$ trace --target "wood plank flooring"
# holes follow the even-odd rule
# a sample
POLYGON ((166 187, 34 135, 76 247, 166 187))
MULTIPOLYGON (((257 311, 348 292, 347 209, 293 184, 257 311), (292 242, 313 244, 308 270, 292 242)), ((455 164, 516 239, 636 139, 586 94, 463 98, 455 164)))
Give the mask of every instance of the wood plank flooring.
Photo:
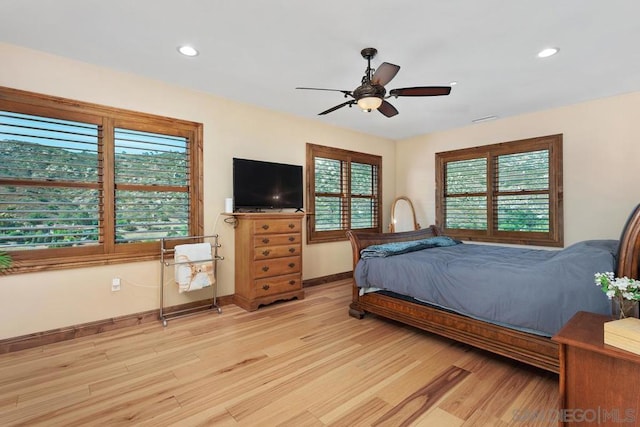
POLYGON ((556 426, 552 416, 558 405, 558 376, 370 315, 359 321, 347 315, 351 294, 350 281, 339 281, 306 289, 306 300, 278 303, 249 313, 233 305, 225 306, 223 314, 207 313, 169 321, 168 328, 158 324, 147 324, 7 354, 0 355, 0 425, 51 425, 236 426, 394 426, 413 425, 436 426, 556 426))

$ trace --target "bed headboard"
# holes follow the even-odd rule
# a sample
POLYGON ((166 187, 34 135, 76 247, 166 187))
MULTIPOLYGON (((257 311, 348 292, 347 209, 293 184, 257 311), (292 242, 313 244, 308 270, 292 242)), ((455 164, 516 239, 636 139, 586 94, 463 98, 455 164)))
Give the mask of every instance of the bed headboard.
POLYGON ((640 261, 640 204, 635 207, 630 215, 622 231, 618 248, 616 274, 617 277, 626 277, 638 279, 638 264, 640 261))
MULTIPOLYGON (((616 271, 615 270, 616 277, 625 277, 639 279, 640 248, 640 205, 639 203, 631 213, 622 231, 618 247, 616 271)), ((416 240, 441 235, 443 234, 433 225, 427 228, 414 231, 395 233, 376 233, 352 231, 348 231, 347 235, 350 240, 352 245, 353 265, 354 269, 360 258, 360 250, 372 245, 392 242, 416 240)))
POLYGON ((347 231, 347 235, 350 241, 352 246, 353 264, 354 270, 357 263, 360 259, 360 250, 372 245, 395 242, 418 240, 432 237, 442 235, 436 226, 432 225, 427 228, 413 231, 390 233, 376 233, 355 231, 351 230, 347 231))

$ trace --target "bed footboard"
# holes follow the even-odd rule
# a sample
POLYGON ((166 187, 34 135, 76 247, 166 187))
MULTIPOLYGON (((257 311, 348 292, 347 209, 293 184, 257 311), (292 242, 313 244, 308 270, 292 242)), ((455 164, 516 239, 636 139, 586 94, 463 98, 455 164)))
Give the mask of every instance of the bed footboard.
POLYGON ((371 293, 360 297, 358 302, 350 305, 349 313, 363 313, 370 313, 387 318, 488 351, 556 373, 559 373, 559 347, 555 342, 548 338, 503 327, 433 307, 415 303, 385 295, 376 293, 371 293))

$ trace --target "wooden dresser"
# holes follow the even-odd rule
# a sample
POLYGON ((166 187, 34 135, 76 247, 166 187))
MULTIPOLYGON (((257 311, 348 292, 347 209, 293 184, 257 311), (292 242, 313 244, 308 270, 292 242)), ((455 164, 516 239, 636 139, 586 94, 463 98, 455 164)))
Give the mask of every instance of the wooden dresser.
POLYGON ((254 311, 261 305, 269 304, 275 301, 295 298, 304 299, 302 287, 302 225, 303 213, 238 213, 233 215, 237 222, 235 232, 235 304, 249 311, 254 311))

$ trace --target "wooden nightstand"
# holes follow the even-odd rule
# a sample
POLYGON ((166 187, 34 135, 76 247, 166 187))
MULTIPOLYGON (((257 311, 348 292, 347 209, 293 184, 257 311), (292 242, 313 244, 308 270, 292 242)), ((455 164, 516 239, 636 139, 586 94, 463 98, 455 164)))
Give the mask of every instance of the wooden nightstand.
POLYGON ((640 394, 638 390, 640 383, 640 356, 608 345, 604 345, 604 323, 612 319, 608 316, 585 312, 578 312, 552 339, 560 344, 560 409, 559 413, 560 425, 569 426, 635 426, 640 424, 640 394))

